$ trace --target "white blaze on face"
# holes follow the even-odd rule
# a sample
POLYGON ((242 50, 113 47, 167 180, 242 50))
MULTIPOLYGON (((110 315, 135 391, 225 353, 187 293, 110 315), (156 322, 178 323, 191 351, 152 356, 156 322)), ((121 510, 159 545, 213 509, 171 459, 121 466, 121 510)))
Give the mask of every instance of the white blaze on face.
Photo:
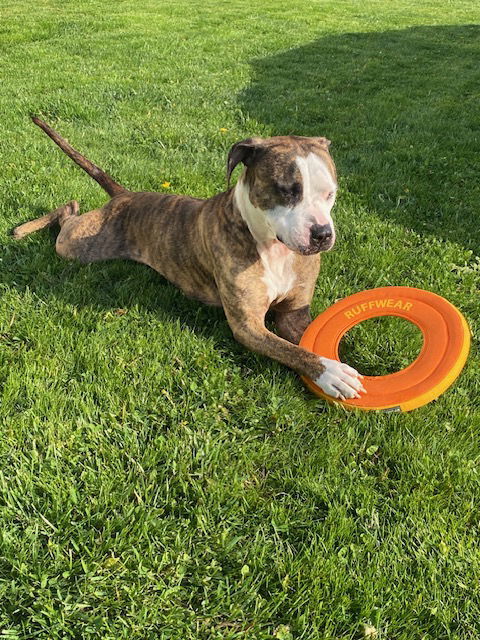
POLYGON ((331 216, 331 210, 334 204, 337 185, 326 164, 320 157, 313 153, 309 153, 306 157, 297 156, 296 160, 302 179, 302 198, 298 204, 291 208, 282 206, 278 206, 267 213, 270 221, 273 217, 276 234, 286 245, 295 250, 301 247, 308 247, 310 240, 310 231, 313 224, 324 225, 330 225, 332 229, 332 246, 335 239, 334 225, 331 216))
POLYGON ((332 219, 330 214, 335 200, 337 186, 327 166, 320 157, 311 152, 307 157, 297 157, 296 161, 301 173, 303 181, 303 197, 301 202, 298 207, 309 212, 316 220, 319 225, 332 224, 332 219))

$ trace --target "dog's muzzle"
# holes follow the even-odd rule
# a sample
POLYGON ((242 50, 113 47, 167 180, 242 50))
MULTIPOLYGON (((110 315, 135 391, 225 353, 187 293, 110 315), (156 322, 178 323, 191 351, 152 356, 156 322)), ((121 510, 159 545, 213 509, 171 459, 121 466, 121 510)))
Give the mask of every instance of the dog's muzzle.
POLYGON ((329 250, 333 246, 334 238, 333 227, 329 224, 322 225, 318 224, 313 224, 310 230, 310 244, 301 251, 304 255, 309 255, 329 250))
MULTIPOLYGON (((312 255, 323 251, 327 251, 332 248, 335 239, 333 229, 330 224, 322 225, 314 223, 310 229, 310 241, 308 245, 303 245, 294 247, 289 244, 286 245, 294 251, 302 255, 312 255)), ((277 234, 277 240, 285 244, 284 240, 277 234)))

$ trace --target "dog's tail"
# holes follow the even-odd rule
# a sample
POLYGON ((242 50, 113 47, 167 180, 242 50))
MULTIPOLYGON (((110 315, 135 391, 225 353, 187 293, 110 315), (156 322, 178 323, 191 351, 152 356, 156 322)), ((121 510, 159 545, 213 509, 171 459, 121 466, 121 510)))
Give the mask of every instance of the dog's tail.
POLYGON ((85 171, 112 197, 119 194, 128 191, 124 187, 116 182, 106 173, 78 152, 64 139, 54 130, 42 120, 35 116, 32 117, 33 122, 43 130, 70 158, 85 171))

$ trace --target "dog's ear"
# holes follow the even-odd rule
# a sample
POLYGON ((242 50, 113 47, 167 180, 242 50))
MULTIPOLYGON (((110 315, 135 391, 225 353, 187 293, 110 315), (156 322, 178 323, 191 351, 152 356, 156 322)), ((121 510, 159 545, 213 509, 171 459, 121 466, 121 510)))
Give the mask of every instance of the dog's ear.
POLYGON ((249 138, 238 142, 232 146, 229 153, 227 163, 227 185, 229 187, 231 175, 235 167, 241 162, 246 166, 250 166, 262 147, 263 140, 260 138, 249 138))

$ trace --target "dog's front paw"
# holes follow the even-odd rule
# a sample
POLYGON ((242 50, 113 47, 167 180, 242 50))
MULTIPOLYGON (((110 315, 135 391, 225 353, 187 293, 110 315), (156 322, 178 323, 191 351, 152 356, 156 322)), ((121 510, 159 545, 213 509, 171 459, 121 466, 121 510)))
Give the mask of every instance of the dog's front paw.
POLYGON ((328 358, 320 357, 320 360, 325 369, 314 382, 318 386, 328 395, 341 400, 352 398, 360 398, 360 392, 366 392, 361 381, 362 375, 358 373, 355 369, 344 363, 334 360, 328 358))

